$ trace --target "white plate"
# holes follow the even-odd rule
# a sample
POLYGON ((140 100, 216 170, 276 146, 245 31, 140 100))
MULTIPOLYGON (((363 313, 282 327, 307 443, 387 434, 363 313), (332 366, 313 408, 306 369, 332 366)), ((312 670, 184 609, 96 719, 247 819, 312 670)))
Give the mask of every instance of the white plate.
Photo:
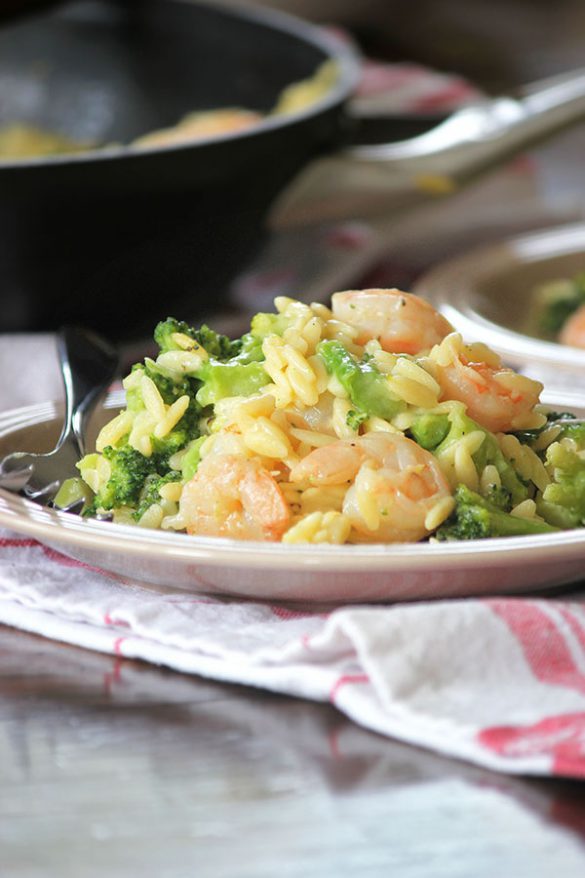
POLYGON ((545 230, 511 238, 499 244, 474 250, 462 256, 436 266, 418 281, 414 291, 433 302, 466 339, 483 341, 504 357, 506 361, 543 380, 546 386, 568 386, 585 388, 585 351, 534 337, 527 333, 534 289, 549 281, 573 276, 585 270, 585 224, 580 223, 545 230))
MULTIPOLYGON (((415 544, 356 546, 291 546, 194 537, 90 520, 44 508, 0 489, 0 525, 36 539, 76 559, 126 577, 154 583, 160 587, 282 601, 339 602, 390 601, 539 591, 583 579, 585 554, 585 529, 549 535, 442 544, 415 544)), ((41 404, 0 415, 0 455, 16 449, 47 450, 59 433, 60 417, 53 404, 41 404)), ((584 398, 566 395, 545 401, 585 416, 584 398)), ((97 419, 103 423, 120 404, 120 395, 111 397, 97 419)))

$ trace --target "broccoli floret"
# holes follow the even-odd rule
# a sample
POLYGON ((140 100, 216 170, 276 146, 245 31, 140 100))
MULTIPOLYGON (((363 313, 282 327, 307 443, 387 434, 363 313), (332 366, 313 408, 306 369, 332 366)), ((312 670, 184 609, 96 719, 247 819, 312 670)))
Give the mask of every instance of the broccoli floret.
MULTIPOLYGON (((139 503, 142 511, 155 501, 151 499, 143 509, 145 486, 158 482, 173 481, 180 479, 182 474, 170 469, 169 458, 178 449, 179 441, 171 435, 163 440, 153 439, 153 455, 147 457, 126 444, 120 447, 107 446, 103 451, 103 456, 109 463, 111 472, 108 479, 95 496, 92 503, 86 505, 83 515, 94 515, 98 509, 109 510, 123 507, 136 507, 139 503)), ((76 465, 83 477, 98 464, 99 454, 89 454, 76 465)), ((181 448, 185 444, 181 439, 181 448)))
POLYGON ((269 313, 259 312, 252 318, 250 330, 250 335, 254 338, 261 341, 267 336, 274 334, 281 336, 290 323, 290 319, 281 313, 269 313))
POLYGON ((197 393, 197 403, 203 407, 211 405, 226 397, 237 396, 250 396, 256 393, 271 380, 262 363, 258 362, 242 363, 237 357, 226 362, 221 362, 211 359, 204 362, 196 374, 202 383, 197 393))
POLYGON ((164 476, 152 475, 147 478, 141 491, 138 506, 136 510, 133 514, 133 518, 138 521, 152 504, 160 502, 160 488, 169 482, 181 481, 181 473, 175 471, 171 471, 164 476))
POLYGON ((585 301, 585 274, 581 274, 571 280, 554 282, 542 288, 539 295, 545 302, 540 315, 539 328, 542 333, 554 337, 558 334, 568 319, 585 301))
POLYGON ((62 508, 66 509, 81 503, 83 504, 83 509, 82 514, 89 506, 93 505, 94 498, 94 494, 86 483, 79 477, 74 477, 64 480, 53 500, 53 506, 57 508, 62 508))
MULTIPOLYGON (((199 367, 194 375, 186 376, 178 383, 166 369, 147 359, 145 363, 145 372, 156 384, 165 402, 169 404, 186 392, 200 410, 228 396, 251 396, 269 382, 270 378, 263 367, 262 339, 250 333, 233 342, 205 326, 197 330, 170 318, 158 325, 155 335, 163 353, 178 348, 171 337, 174 332, 182 332, 200 343, 209 356, 199 367)), ((256 315, 268 318, 281 315, 256 315)), ((198 419, 198 413, 193 409, 192 415, 198 419)), ((188 438, 196 438, 197 432, 188 438)))
POLYGON ((450 432, 451 428, 451 422, 448 415, 443 413, 425 413, 416 419, 408 432, 417 444, 426 449, 432 451, 440 445, 450 432))
POLYGON ((347 412, 346 419, 346 423, 348 427, 357 432, 361 424, 367 419, 368 415, 364 412, 358 412, 352 409, 347 412))
POLYGON ((551 412, 546 413, 547 420, 544 425, 540 427, 526 430, 514 431, 514 434, 522 444, 532 445, 540 437, 543 432, 553 425, 560 421, 564 424, 565 421, 575 420, 575 416, 571 413, 567 412, 551 412))
MULTIPOLYGON (((189 404, 182 417, 169 434, 162 439, 151 436, 157 471, 165 473, 168 469, 168 458, 200 435, 200 421, 203 414, 203 409, 196 399, 196 394, 201 385, 197 379, 189 376, 172 377, 152 360, 147 358, 144 364, 137 367, 154 382, 165 404, 172 405, 176 400, 185 395, 189 396, 189 404)), ((137 412, 145 407, 140 386, 127 390, 127 405, 129 410, 137 412)))
POLYGON ((507 512, 512 508, 511 492, 502 485, 490 485, 486 493, 485 498, 491 505, 502 511, 507 512))
POLYGON ((405 403, 393 396, 385 377, 368 358, 359 360, 345 349, 339 341, 327 340, 318 344, 317 353, 322 359, 329 374, 334 375, 348 394, 352 404, 358 412, 368 417, 373 415, 389 420, 406 408, 405 403))
POLYGON ((167 372, 162 369, 152 359, 147 358, 143 366, 139 367, 145 372, 143 373, 154 382, 161 395, 165 404, 169 405, 176 401, 179 397, 186 394, 190 396, 194 397, 199 385, 195 379, 188 376, 182 376, 179 380, 175 376, 171 377, 167 372))
POLYGON ((202 346, 210 356, 222 360, 228 359, 234 356, 239 352, 241 345, 240 340, 232 341, 227 337, 218 333, 203 324, 198 330, 183 321, 170 317, 158 323, 154 332, 154 340, 159 346, 162 353, 175 350, 181 350, 181 348, 172 337, 175 333, 180 333, 189 337, 202 346))
POLYGON ((217 333, 204 324, 199 329, 194 331, 194 337, 203 347, 208 352, 209 356, 222 361, 228 360, 239 354, 241 349, 241 339, 231 340, 227 336, 217 333))
POLYGON ((167 319, 158 323, 155 328, 154 333, 154 341, 159 347, 162 353, 165 353, 172 350, 181 350, 180 346, 173 340, 172 335, 176 333, 181 333, 195 340, 195 328, 191 326, 184 321, 180 321, 169 316, 167 319))
POLYGON ((255 336, 251 333, 245 333, 240 340, 240 349, 235 358, 242 364, 247 364, 253 362, 259 362, 265 359, 262 349, 262 343, 263 339, 255 336))
MULTIPOLYGON (((89 514, 97 508, 108 510, 122 506, 134 506, 138 501, 141 490, 147 477, 155 471, 156 461, 152 458, 148 458, 129 446, 118 448, 107 446, 103 452, 103 457, 110 463, 111 473, 109 479, 96 496, 92 509, 89 514)), ((77 464, 82 476, 84 471, 86 458, 77 464)), ((87 455, 88 458, 96 455, 87 455)))
MULTIPOLYGON (((509 494, 511 507, 529 498, 530 494, 529 488, 517 473, 511 463, 504 457, 494 436, 466 415, 464 404, 451 406, 448 416, 450 424, 449 432, 438 446, 432 449, 433 453, 440 459, 443 454, 448 451, 453 443, 472 432, 479 431, 483 432, 485 437, 479 448, 472 456, 479 475, 487 465, 493 465, 498 472, 502 486, 509 494)), ((432 416, 428 414, 422 417, 432 416)))
POLYGON ((547 449, 546 458, 547 469, 552 470, 553 480, 544 490, 541 499, 537 501, 537 510, 544 519, 552 524, 562 528, 572 528, 585 526, 585 460, 580 457, 578 453, 559 442, 555 442, 547 449))
POLYGON ((557 422, 562 429, 557 439, 568 438, 574 441, 579 451, 585 450, 585 421, 563 418, 563 420, 557 422))
POLYGON ((547 421, 541 428, 530 430, 516 432, 515 434, 520 441, 525 444, 532 445, 540 436, 543 432, 552 426, 556 426, 560 427, 560 431, 556 437, 557 441, 563 438, 570 438, 576 443, 578 450, 585 450, 585 420, 579 419, 571 412, 547 412, 547 421))
POLYGON ((555 532, 557 528, 538 520, 516 517, 505 512, 475 492, 463 485, 459 485, 455 492, 456 505, 454 511, 447 521, 439 528, 435 535, 436 539, 443 541, 481 539, 555 532))
POLYGON ((207 437, 202 436, 191 442, 182 459, 181 466, 181 473, 182 477, 185 482, 189 481, 194 475, 198 468, 201 456, 200 452, 201 446, 207 437))

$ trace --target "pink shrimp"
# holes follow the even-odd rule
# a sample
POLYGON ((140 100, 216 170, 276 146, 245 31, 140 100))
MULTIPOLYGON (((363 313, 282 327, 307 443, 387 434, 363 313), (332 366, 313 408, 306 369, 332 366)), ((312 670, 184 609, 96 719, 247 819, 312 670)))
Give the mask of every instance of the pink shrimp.
POLYGON ((504 367, 495 367, 484 362, 471 361, 462 353, 446 366, 437 365, 435 376, 441 388, 441 400, 457 400, 465 403, 468 415, 489 431, 496 432, 523 429, 534 425, 534 407, 538 402, 543 386, 540 382, 535 381, 504 367))
POLYGON ((271 474, 257 460, 230 454, 211 454, 201 462, 193 479, 185 485, 180 501, 179 513, 187 522, 186 531, 191 534, 271 541, 279 541, 290 524, 290 509, 279 486, 271 474))
POLYGON ((580 348, 585 348, 585 305, 581 305, 568 319, 561 330, 559 337, 559 341, 563 344, 569 345, 580 348))
POLYGON ((368 340, 377 339, 384 350, 393 353, 415 354, 432 347, 453 331, 452 326, 430 303, 415 295, 403 292, 397 289, 369 289, 365 290, 340 292, 332 295, 332 308, 334 317, 358 329, 360 334, 355 339, 358 344, 365 344, 368 340))
MULTIPOLYGON (((385 542, 404 542, 417 541, 428 535, 437 524, 427 527, 427 515, 439 501, 451 497, 451 489, 435 457, 402 434, 381 432, 368 434, 351 440, 340 440, 314 450, 291 469, 290 480, 299 483, 305 482, 312 486, 348 485, 342 509, 361 539, 385 542)), ((450 507, 446 504, 446 515, 450 507)))

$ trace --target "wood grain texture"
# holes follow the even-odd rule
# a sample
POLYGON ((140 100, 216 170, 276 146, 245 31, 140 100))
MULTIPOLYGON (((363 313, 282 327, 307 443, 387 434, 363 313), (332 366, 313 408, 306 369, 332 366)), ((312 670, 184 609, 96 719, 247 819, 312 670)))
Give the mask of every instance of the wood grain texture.
POLYGON ((214 684, 133 662, 115 659, 0 628, 0 877, 5 878, 84 878, 88 876, 156 876, 160 878, 276 878, 315 878, 393 875, 402 878, 502 878, 514 876, 581 878, 585 873, 585 789, 584 784, 511 778, 478 769, 382 738, 356 727, 331 708, 232 686, 214 684))

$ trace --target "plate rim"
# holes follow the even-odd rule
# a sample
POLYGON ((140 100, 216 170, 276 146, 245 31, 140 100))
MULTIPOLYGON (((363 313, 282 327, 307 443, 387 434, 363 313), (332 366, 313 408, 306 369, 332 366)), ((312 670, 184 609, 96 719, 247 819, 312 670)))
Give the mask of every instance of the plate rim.
MULTIPOLYGON (((557 558, 569 561, 579 555, 585 556, 585 528, 549 534, 447 543, 417 543, 354 545, 294 545, 205 537, 143 529, 126 525, 83 519, 70 513, 48 509, 0 488, 0 526, 35 538, 44 543, 160 560, 166 557, 215 567, 244 565, 249 569, 303 571, 360 571, 367 572, 432 570, 438 572, 458 566, 517 566, 525 563, 528 555, 532 564, 545 555, 548 563, 557 558)), ((6 436, 19 427, 48 422, 56 417, 59 404, 45 402, 0 413, 0 435, 6 436)), ((585 408, 585 395, 554 392, 549 404, 566 404, 585 408)), ((112 408, 119 404, 121 395, 119 391, 109 395, 104 407, 112 408)))
POLYGON ((481 340, 516 363, 558 367, 562 372, 585 370, 585 350, 530 336, 503 326, 481 315, 467 300, 468 288, 487 273, 487 265, 496 263, 500 266, 516 265, 520 262, 538 262, 554 256, 568 255, 583 252, 585 262, 585 222, 581 221, 541 229, 504 238, 490 244, 475 247, 437 264, 419 278, 413 286, 413 292, 428 299, 467 337, 476 336, 481 330, 481 340))

